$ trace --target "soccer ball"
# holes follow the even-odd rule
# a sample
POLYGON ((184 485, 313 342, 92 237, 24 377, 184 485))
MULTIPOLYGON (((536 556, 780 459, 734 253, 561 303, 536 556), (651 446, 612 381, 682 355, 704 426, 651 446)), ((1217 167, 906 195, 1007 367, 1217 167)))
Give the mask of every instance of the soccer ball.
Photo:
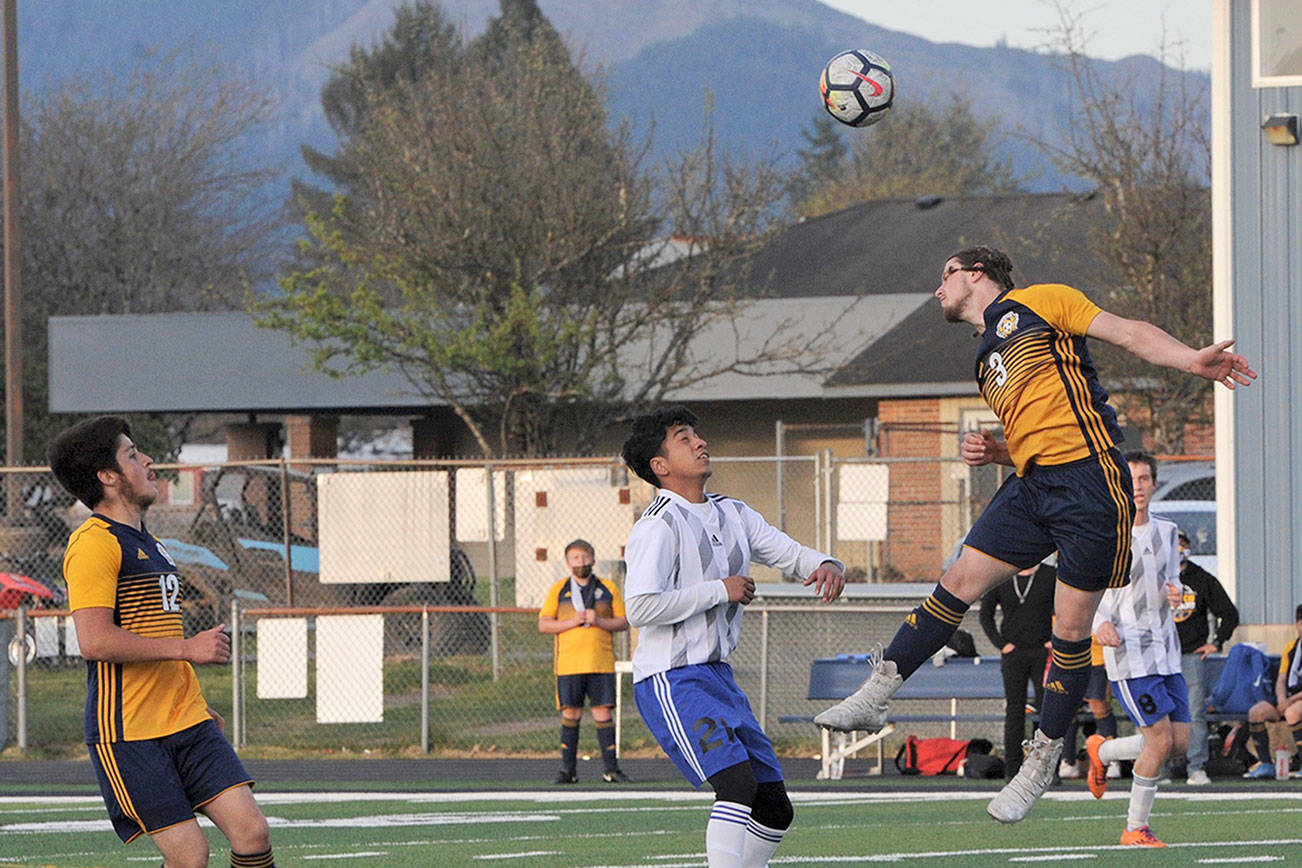
POLYGON ((825 109, 835 119, 850 126, 861 127, 876 123, 888 114, 895 96, 895 84, 889 63, 877 54, 863 49, 839 52, 825 66, 820 79, 820 91, 825 109))

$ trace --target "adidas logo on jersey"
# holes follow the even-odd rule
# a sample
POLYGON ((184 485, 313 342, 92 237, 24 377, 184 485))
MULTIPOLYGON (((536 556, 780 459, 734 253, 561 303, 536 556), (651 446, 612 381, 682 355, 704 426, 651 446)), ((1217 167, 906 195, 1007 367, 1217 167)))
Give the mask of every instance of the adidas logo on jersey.
POLYGON ((1048 691, 1065 695, 1068 692, 1060 680, 1054 680, 1045 684, 1045 689, 1048 691))
POLYGON ((149 557, 142 549, 138 548, 138 560, 148 560, 149 557))
POLYGON ((910 612, 906 617, 904 623, 911 628, 917 630, 917 617, 915 612, 910 612))

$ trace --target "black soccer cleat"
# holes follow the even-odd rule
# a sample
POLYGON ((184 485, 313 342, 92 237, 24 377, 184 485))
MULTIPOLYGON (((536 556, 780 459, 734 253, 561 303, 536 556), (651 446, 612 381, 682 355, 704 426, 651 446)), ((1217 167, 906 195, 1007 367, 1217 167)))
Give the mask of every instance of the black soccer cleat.
POLYGON ((602 780, 608 783, 631 783, 631 780, 622 770, 617 769, 603 773, 602 780))
POLYGON ((578 782, 577 775, 573 772, 562 769, 553 780, 553 784, 559 785, 564 784, 573 784, 578 782))

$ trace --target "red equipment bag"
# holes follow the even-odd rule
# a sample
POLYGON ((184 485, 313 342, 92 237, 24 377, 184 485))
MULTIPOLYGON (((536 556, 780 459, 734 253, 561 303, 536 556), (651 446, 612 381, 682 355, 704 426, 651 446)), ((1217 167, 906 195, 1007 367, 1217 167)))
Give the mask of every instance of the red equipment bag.
POLYGON ((960 762, 964 759, 968 749, 969 741, 941 737, 920 739, 910 734, 895 757, 895 765, 902 775, 932 775, 957 773, 960 762))

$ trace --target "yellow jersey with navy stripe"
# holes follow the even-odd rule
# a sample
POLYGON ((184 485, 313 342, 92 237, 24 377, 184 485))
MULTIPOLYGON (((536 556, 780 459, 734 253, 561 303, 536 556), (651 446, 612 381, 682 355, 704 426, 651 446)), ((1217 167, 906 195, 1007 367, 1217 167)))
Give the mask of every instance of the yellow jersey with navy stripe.
MULTIPOLYGON (((64 558, 64 575, 67 583, 70 609, 105 608, 112 609, 114 624, 137 635, 152 638, 183 639, 181 596, 183 584, 175 563, 161 542, 148 533, 94 514, 72 533, 64 558)), ((127 663, 88 660, 88 686, 84 727, 88 744, 160 738, 210 719, 194 668, 187 661, 173 660, 127 663)))
MULTIPOLYGON (((612 634, 606 630, 594 627, 581 627, 568 630, 554 635, 554 671, 556 675, 566 675, 596 673, 613 673, 615 661, 612 634)), ((590 608, 600 617, 605 619, 627 617, 621 591, 615 583, 592 575, 583 589, 585 608, 590 608)), ((576 610, 572 597, 569 577, 555 583, 550 589, 540 610, 540 615, 566 620, 574 617, 576 610)))
POLYGON ((1085 331, 1102 310, 1079 291, 1063 284, 1041 284, 1004 292, 984 311, 985 327, 974 372, 983 397, 1001 421, 1011 458, 1020 476, 1034 465, 1061 465, 1099 454, 1120 443, 1122 436, 1087 349, 1085 331))

